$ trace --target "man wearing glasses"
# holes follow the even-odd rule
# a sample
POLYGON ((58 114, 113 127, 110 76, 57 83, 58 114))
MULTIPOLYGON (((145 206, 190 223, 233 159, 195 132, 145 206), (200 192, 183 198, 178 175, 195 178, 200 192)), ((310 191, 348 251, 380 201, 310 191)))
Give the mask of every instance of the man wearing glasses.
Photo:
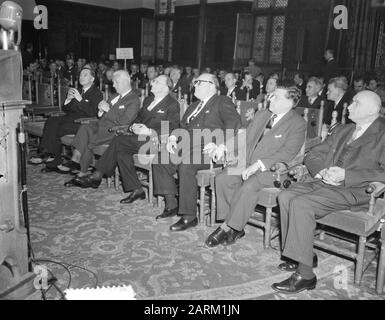
POLYGON ((178 139, 174 135, 170 136, 166 148, 171 154, 176 155, 176 151, 182 149, 182 158, 180 164, 158 164, 153 166, 154 182, 154 194, 163 195, 166 203, 164 212, 156 218, 165 218, 174 216, 178 214, 181 218, 174 224, 170 228, 171 231, 182 231, 197 225, 198 221, 196 216, 197 208, 197 186, 196 175, 197 171, 210 168, 210 160, 208 156, 203 154, 203 150, 205 143, 212 142, 212 136, 209 137, 208 142, 201 139, 193 139, 193 134, 202 133, 202 130, 213 133, 217 129, 225 135, 225 131, 229 129, 235 132, 241 127, 241 120, 234 105, 229 97, 223 96, 218 96, 219 83, 217 79, 214 75, 205 73, 199 76, 194 83, 195 90, 194 94, 199 100, 191 105, 186 111, 181 121, 180 126, 188 135, 188 139, 178 139), (174 179, 174 175, 178 169, 179 192, 174 179), (177 192, 179 195, 179 206, 176 199, 177 192), (187 144, 188 148, 184 148, 187 144), (187 149, 188 152, 183 153, 187 149))

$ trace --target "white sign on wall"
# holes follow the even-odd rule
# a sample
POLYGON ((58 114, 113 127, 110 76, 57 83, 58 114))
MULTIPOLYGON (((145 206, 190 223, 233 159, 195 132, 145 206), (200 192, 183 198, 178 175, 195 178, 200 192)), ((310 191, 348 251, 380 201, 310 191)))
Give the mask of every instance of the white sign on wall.
POLYGON ((133 48, 116 48, 116 55, 117 59, 128 60, 132 60, 134 58, 133 55, 133 48))

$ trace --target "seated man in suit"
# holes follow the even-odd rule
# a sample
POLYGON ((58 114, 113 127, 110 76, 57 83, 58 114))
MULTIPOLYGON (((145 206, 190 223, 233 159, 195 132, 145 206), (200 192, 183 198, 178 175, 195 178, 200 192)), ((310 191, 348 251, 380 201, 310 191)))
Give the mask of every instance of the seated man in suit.
POLYGON ((172 93, 174 93, 178 98, 179 90, 180 90, 182 97, 182 99, 184 95, 189 93, 189 89, 186 84, 181 78, 182 71, 179 67, 175 67, 171 69, 170 74, 170 78, 172 82, 173 86, 172 89, 172 93))
POLYGON ((247 100, 247 96, 250 99, 257 99, 257 98, 260 93, 260 83, 252 77, 251 73, 249 71, 245 71, 244 74, 243 82, 242 83, 241 90, 243 90, 245 94, 247 100))
POLYGON ((67 114, 63 116, 51 117, 46 121, 43 131, 42 139, 39 148, 41 154, 37 157, 29 159, 31 164, 40 164, 47 155, 54 157, 53 161, 47 163, 47 167, 42 170, 46 172, 51 171, 57 171, 57 167, 61 162, 61 143, 60 138, 69 134, 75 134, 79 128, 80 124, 73 122, 77 119, 87 117, 96 117, 97 115, 99 102, 103 100, 103 95, 94 84, 95 74, 93 70, 84 68, 80 73, 79 82, 82 87, 81 93, 75 88, 69 89, 67 98, 62 109, 67 114))
MULTIPOLYGON (((238 168, 228 167, 216 177, 217 219, 226 221, 206 239, 206 245, 212 248, 221 244, 230 245, 245 235, 244 229, 258 202, 260 192, 264 187, 274 187, 274 177, 270 169, 275 163, 280 162, 288 163, 295 158, 303 146, 305 139, 306 123, 303 118, 293 110, 302 95, 297 87, 278 87, 273 94, 269 109, 258 112, 246 130, 246 137, 241 138, 237 148, 238 152, 238 168), (242 155, 242 148, 245 148, 246 160, 242 155)), ((233 154, 231 140, 227 146, 206 146, 206 151, 212 155, 214 160, 221 159, 227 149, 227 155, 233 154)))
POLYGON ((376 181, 385 182, 385 120, 379 117, 381 102, 378 95, 369 91, 362 91, 353 98, 353 102, 349 107, 349 117, 354 123, 343 125, 338 125, 322 144, 315 146, 305 158, 304 162, 312 177, 308 182, 295 184, 285 191, 280 193, 279 198, 281 221, 282 255, 290 260, 278 266, 283 271, 296 271, 291 277, 282 282, 273 284, 273 289, 285 293, 297 293, 306 289, 310 290, 315 288, 317 280, 313 272, 313 266, 316 267, 316 260, 313 254, 313 243, 316 220, 324 217, 334 211, 347 210, 356 206, 369 207, 369 198, 365 190, 369 183, 376 181))
POLYGON ((356 94, 362 91, 366 90, 367 85, 366 80, 363 76, 356 76, 353 82, 354 86, 354 90, 355 94, 356 94))
POLYGON ((79 176, 65 183, 65 186, 71 186, 76 185, 76 181, 78 177, 86 176, 88 168, 91 164, 94 156, 93 149, 98 146, 110 143, 115 134, 108 131, 109 128, 117 126, 131 125, 136 118, 140 108, 140 99, 134 92, 131 87, 131 80, 127 71, 119 70, 114 73, 113 81, 114 88, 117 90, 117 94, 113 96, 107 101, 101 101, 98 107, 100 120, 89 124, 85 124, 80 127, 72 143, 74 149, 72 159, 63 165, 58 166, 58 169, 66 173, 72 170, 80 170, 79 176))
POLYGON ((161 122, 168 121, 170 131, 178 127, 180 118, 179 104, 170 94, 172 84, 168 76, 160 75, 152 83, 152 91, 153 95, 147 97, 144 101, 143 106, 140 110, 137 118, 134 123, 130 128, 132 134, 126 135, 120 135, 113 138, 109 146, 97 163, 96 170, 92 175, 79 178, 78 185, 84 188, 96 188, 100 185, 103 175, 110 176, 114 173, 116 166, 118 166, 121 174, 123 188, 124 192, 131 192, 127 198, 120 201, 125 204, 131 203, 139 199, 145 199, 145 194, 137 175, 134 164, 133 155, 138 153, 139 149, 150 140, 161 135, 161 122))
MULTIPOLYGON (((206 136, 204 133, 220 132, 225 133, 226 128, 235 133, 241 126, 241 120, 232 101, 227 97, 217 95, 219 85, 216 75, 204 73, 200 75, 194 84, 195 89, 194 94, 199 100, 188 107, 181 121, 180 125, 188 134, 188 139, 181 139, 178 144, 176 136, 171 136, 167 145, 167 150, 173 154, 178 147, 182 150, 182 159, 180 165, 172 164, 158 164, 153 166, 154 182, 154 194, 165 195, 165 211, 157 218, 165 218, 174 216, 178 214, 182 217, 174 224, 170 227, 170 231, 181 231, 186 230, 197 225, 198 221, 196 216, 197 212, 197 186, 196 175, 197 171, 210 168, 210 159, 203 154, 204 143, 201 138, 194 140, 194 134, 201 133, 206 136), (179 178, 179 192, 177 192, 177 188, 174 177, 177 170, 179 178), (179 207, 176 200, 176 193, 179 193, 179 207), (183 150, 187 151, 183 155, 183 150)), ((207 139, 212 141, 214 137, 212 136, 207 139)))
POLYGON ((236 100, 246 100, 246 96, 245 92, 235 85, 237 81, 233 73, 227 73, 225 77, 225 80, 226 90, 223 95, 225 95, 232 99, 234 94, 235 101, 236 100))
POLYGON ((305 79, 303 74, 298 72, 296 72, 293 79, 294 83, 301 91, 302 95, 306 95, 306 83, 304 79, 305 79))
MULTIPOLYGON (((328 86, 327 97, 329 101, 326 106, 325 110, 324 119, 324 123, 331 126, 333 110, 338 113, 337 120, 338 123, 341 123, 343 112, 344 104, 349 105, 351 101, 351 97, 347 91, 348 89, 348 80, 344 77, 337 77, 339 78, 334 78, 330 80, 328 86)), ((350 122, 347 116, 347 111, 345 117, 346 122, 350 122)))
POLYGON ((304 114, 304 109, 307 108, 309 112, 308 113, 308 119, 307 138, 313 138, 317 136, 317 132, 316 131, 319 112, 320 107, 322 98, 319 93, 322 89, 322 84, 321 80, 315 77, 311 77, 308 81, 306 88, 306 96, 302 96, 296 108, 296 111, 303 116, 304 114))

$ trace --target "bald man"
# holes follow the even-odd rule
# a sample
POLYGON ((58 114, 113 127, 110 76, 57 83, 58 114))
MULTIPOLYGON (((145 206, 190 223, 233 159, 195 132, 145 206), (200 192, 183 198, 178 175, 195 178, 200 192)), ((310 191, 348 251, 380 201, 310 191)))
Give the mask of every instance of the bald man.
POLYGON ((180 107, 178 101, 174 99, 170 93, 172 86, 172 82, 167 76, 161 75, 156 78, 152 81, 151 92, 154 94, 149 96, 145 99, 136 119, 130 128, 128 134, 114 137, 109 146, 97 163, 96 170, 92 175, 83 177, 76 181, 76 185, 85 188, 95 188, 99 187, 103 176, 111 176, 115 171, 117 165, 121 175, 123 189, 125 193, 130 194, 119 202, 122 204, 129 204, 139 200, 145 199, 145 193, 136 173, 133 155, 139 153, 140 148, 155 137, 159 137, 164 134, 165 127, 164 122, 168 123, 169 132, 179 127, 180 113, 180 107))
POLYGON ((368 207, 369 198, 365 191, 370 183, 376 181, 385 182, 385 120, 379 117, 381 101, 378 95, 370 91, 362 91, 353 97, 353 102, 349 107, 349 118, 354 122, 346 125, 339 125, 323 143, 313 148, 306 156, 304 162, 312 177, 309 182, 296 184, 279 194, 283 256, 289 259, 278 267, 284 271, 295 271, 290 278, 282 282, 273 284, 273 289, 285 293, 297 293, 301 291, 314 289, 317 281, 312 268, 316 266, 316 260, 313 254, 313 239, 317 220, 337 210, 346 210, 352 207, 368 207))
MULTIPOLYGON (((107 130, 113 126, 131 125, 136 118, 140 108, 140 99, 134 92, 131 87, 131 80, 127 71, 119 70, 113 74, 113 85, 118 94, 113 95, 108 101, 102 100, 98 105, 98 114, 100 120, 89 124, 85 124, 80 127, 72 143, 74 149, 72 159, 63 165, 58 166, 58 169, 64 173, 66 173, 75 169, 80 170, 78 177, 82 177, 87 175, 87 171, 92 162, 94 154, 93 151, 95 147, 105 144, 109 144, 114 137, 114 133, 107 130)), ((65 186, 73 186, 75 182, 76 178, 65 183, 65 186)))

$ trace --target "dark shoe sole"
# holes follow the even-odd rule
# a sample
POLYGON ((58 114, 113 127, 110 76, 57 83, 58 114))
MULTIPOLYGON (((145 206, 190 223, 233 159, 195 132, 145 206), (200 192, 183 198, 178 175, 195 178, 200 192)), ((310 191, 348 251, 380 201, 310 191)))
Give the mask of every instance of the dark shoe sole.
POLYGON ((194 223, 190 225, 187 227, 180 228, 176 229, 173 229, 171 225, 170 230, 170 231, 174 232, 178 232, 185 231, 189 229, 197 226, 198 224, 198 222, 194 222, 194 223))
POLYGON ((120 204, 130 204, 138 200, 142 200, 146 199, 146 195, 144 193, 144 195, 137 198, 133 200, 126 200, 124 199, 120 200, 120 204))
POLYGON ((289 291, 283 291, 278 289, 274 287, 274 285, 271 286, 271 287, 274 291, 284 294, 297 294, 306 290, 309 291, 314 290, 316 287, 316 285, 310 287, 306 287, 299 289, 301 290, 291 292, 289 291))

